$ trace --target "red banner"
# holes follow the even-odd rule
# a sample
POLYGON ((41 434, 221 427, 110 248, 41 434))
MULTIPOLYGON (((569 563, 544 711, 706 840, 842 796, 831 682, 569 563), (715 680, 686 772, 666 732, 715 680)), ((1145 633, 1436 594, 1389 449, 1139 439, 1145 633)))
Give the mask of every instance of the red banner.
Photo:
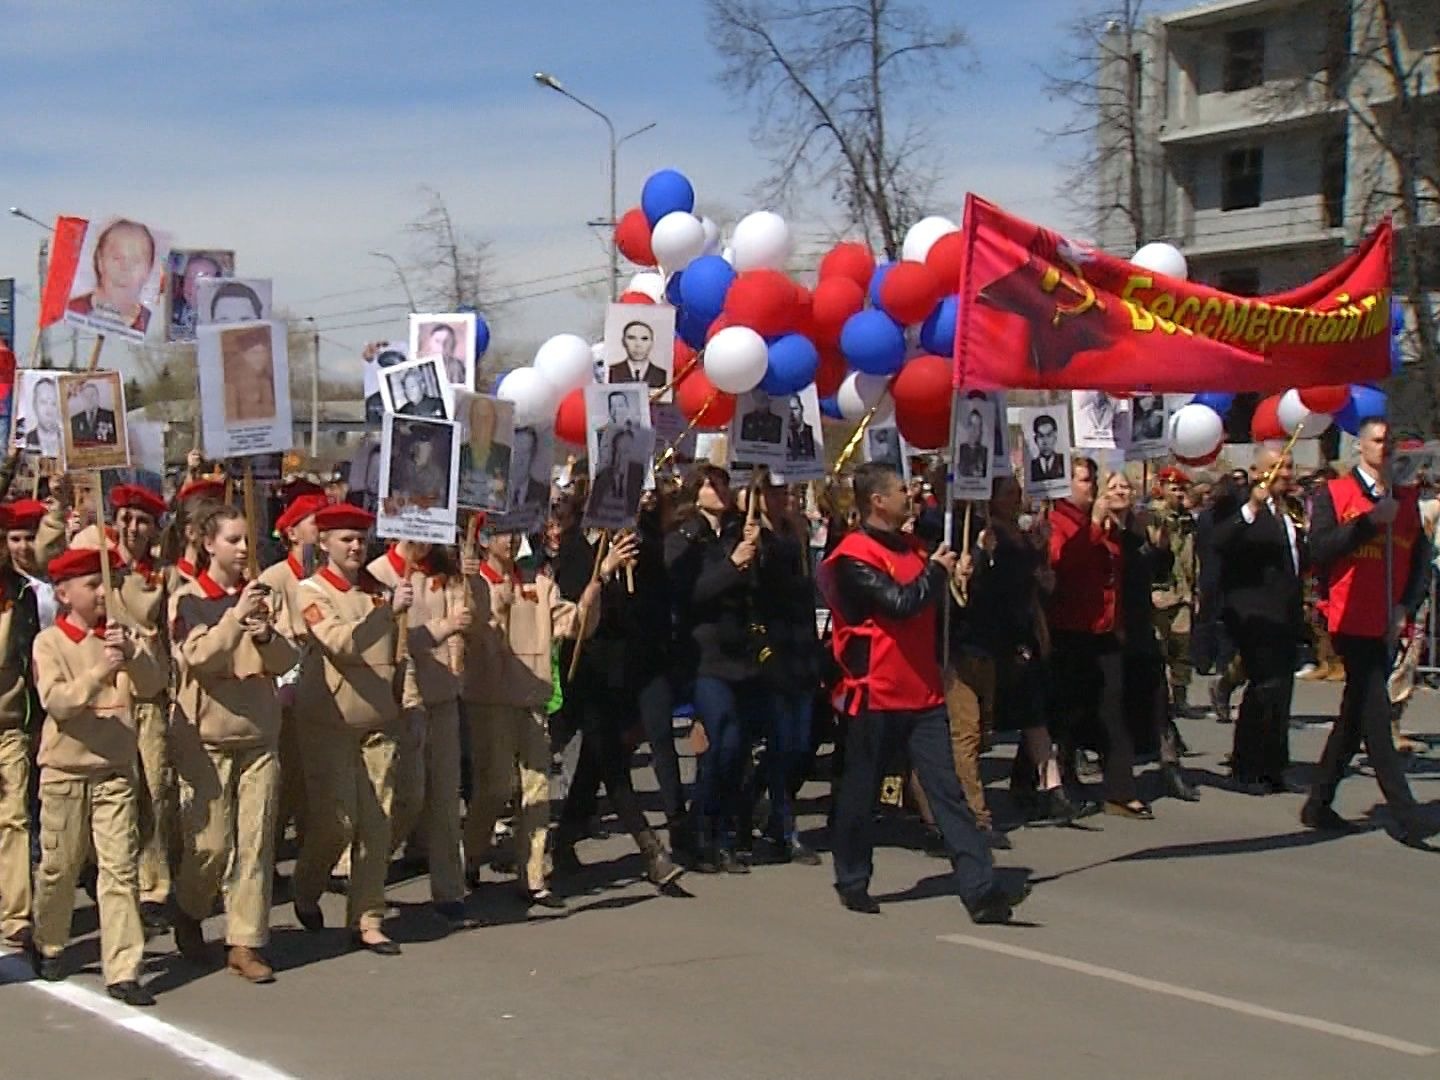
POLYGON ((1117 392, 1283 391, 1288 388, 1373 381, 1389 376, 1392 233, 1388 219, 1349 257, 1326 274, 1290 292, 1255 298, 1234 296, 1206 286, 1156 274, 1009 215, 972 194, 965 209, 966 248, 955 356, 955 385, 980 389, 1089 389, 1117 392))
POLYGON ((51 246, 39 317, 39 327, 42 329, 63 319, 73 282, 88 223, 85 219, 61 216, 57 219, 51 246))

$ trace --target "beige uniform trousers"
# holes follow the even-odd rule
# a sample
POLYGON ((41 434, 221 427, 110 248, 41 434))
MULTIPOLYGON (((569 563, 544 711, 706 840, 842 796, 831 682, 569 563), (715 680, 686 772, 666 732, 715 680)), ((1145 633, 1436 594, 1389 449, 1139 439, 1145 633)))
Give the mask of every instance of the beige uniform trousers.
POLYGON ((385 732, 361 733, 302 722, 299 732, 307 801, 306 831, 292 881, 297 905, 317 907, 336 861, 348 845, 351 854, 347 902, 347 927, 362 929, 379 929, 385 911, 384 888, 388 864, 395 765, 395 741, 385 732))
POLYGON ((981 829, 991 827, 992 819, 986 802, 979 764, 984 733, 993 729, 996 680, 994 661, 988 657, 965 655, 944 672, 944 687, 954 763, 967 802, 981 829))
POLYGON ((21 729, 0 731, 0 935, 8 937, 30 927, 32 897, 29 834, 28 788, 30 772, 29 739, 21 729))
POLYGON ((176 791, 167 736, 169 703, 136 701, 131 708, 136 721, 140 764, 140 783, 138 787, 140 840, 139 883, 141 902, 165 903, 171 894, 170 845, 175 836, 176 791))
POLYGON ((137 783, 131 776, 112 775, 85 780, 43 780, 40 789, 41 862, 36 875, 34 943, 44 957, 60 956, 69 940, 77 880, 93 844, 98 871, 98 898, 103 976, 107 985, 138 979, 142 967, 144 936, 139 911, 137 867, 138 856, 137 783))
POLYGON ((516 787, 517 767, 521 797, 516 833, 516 862, 523 870, 525 886, 534 891, 545 887, 545 849, 550 817, 549 798, 550 747, 543 708, 467 704, 466 709, 472 738, 473 788, 464 834, 466 865, 477 870, 490 849, 495 821, 516 787))
POLYGON ((432 901, 439 903, 458 901, 465 895, 461 849, 459 705, 455 699, 441 703, 407 710, 402 714, 402 736, 397 739, 397 766, 392 820, 392 853, 422 824, 426 840, 432 901))
POLYGON ((180 788, 180 816, 185 844, 175 886, 176 900, 181 910, 196 920, 206 919, 224 882, 227 923, 226 944, 261 949, 268 943, 274 857, 274 823, 280 792, 280 767, 276 751, 266 746, 231 750, 197 746, 178 760, 180 788))

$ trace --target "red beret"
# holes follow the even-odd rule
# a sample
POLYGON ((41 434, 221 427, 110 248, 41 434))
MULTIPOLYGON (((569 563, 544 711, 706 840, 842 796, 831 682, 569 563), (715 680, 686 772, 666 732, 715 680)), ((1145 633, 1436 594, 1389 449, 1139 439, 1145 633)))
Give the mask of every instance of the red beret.
MULTIPOLYGON (((98 549, 71 548, 48 562, 47 571, 51 584, 57 584, 70 579, 99 573, 101 569, 100 560, 101 555, 98 549)), ((112 549, 107 549, 111 569, 117 571, 123 566, 117 553, 112 549)))
POLYGON ((223 500, 226 486, 224 480, 211 477, 201 477, 182 486, 176 496, 176 503, 182 503, 192 499, 206 499, 223 500))
POLYGON ((276 520, 275 525, 276 530, 283 535, 286 530, 301 523, 307 518, 330 505, 330 501, 323 493, 315 494, 300 494, 290 502, 276 520))
POLYGON ((375 515, 361 508, 348 503, 330 504, 315 513, 317 527, 322 531, 337 529, 365 531, 369 530, 375 521, 375 515))
POLYGON ((163 499, 148 489, 138 485, 116 485, 110 493, 110 504, 115 509, 128 508, 146 513, 153 517, 158 518, 166 512, 166 505, 163 499))
POLYGON ((1157 477, 1160 482, 1169 483, 1190 484, 1190 477, 1184 471, 1175 466, 1167 466, 1158 472, 1157 477))
POLYGON ((0 524, 7 530, 37 531, 40 522, 47 512, 46 503, 36 499, 20 499, 0 505, 0 524))

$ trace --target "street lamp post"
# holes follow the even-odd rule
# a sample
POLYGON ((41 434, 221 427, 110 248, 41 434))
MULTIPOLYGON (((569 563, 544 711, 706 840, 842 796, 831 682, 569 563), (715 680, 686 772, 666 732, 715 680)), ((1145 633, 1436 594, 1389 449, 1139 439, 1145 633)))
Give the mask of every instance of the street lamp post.
POLYGON ((392 267, 396 276, 404 291, 412 313, 418 311, 415 301, 400 263, 392 256, 386 253, 377 251, 370 251, 371 256, 388 262, 392 267))
POLYGON ((617 165, 618 149, 621 144, 655 127, 653 122, 635 130, 617 139, 613 122, 604 112, 570 92, 553 75, 543 72, 536 72, 532 77, 536 83, 563 95, 602 120, 606 127, 609 139, 609 218, 606 223, 609 233, 608 245, 610 298, 613 303, 618 297, 618 278, 619 274, 618 251, 615 235, 615 228, 618 223, 617 190, 617 165))
POLYGON ((312 459, 318 458, 320 396, 319 390, 320 382, 320 335, 317 323, 312 315, 302 320, 310 324, 312 335, 311 415, 310 432, 310 455, 312 459))

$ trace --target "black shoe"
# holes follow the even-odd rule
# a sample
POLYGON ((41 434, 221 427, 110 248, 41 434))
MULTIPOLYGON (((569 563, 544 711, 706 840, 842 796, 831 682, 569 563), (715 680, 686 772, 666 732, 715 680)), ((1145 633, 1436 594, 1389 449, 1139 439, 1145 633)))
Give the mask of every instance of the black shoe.
POLYGON ((1162 775, 1164 786, 1168 793, 1179 800, 1189 802, 1197 802, 1200 798, 1198 790, 1186 778, 1178 765, 1163 765, 1162 770, 1162 775))
POLYGON ((1229 787, 1236 792, 1254 797, 1261 797, 1271 794, 1271 788, 1267 782, 1257 779, 1250 779, 1238 777, 1232 777, 1229 787))
POLYGON ((720 856, 718 850, 713 847, 708 847, 701 850, 697 856, 693 868, 696 872, 709 875, 720 873, 720 856))
POLYGON ((558 875, 568 875, 572 876, 583 871, 584 865, 579 859, 572 844, 558 841, 552 853, 552 863, 553 871, 558 875))
POLYGON ((50 957, 43 956, 38 950, 33 950, 31 956, 32 967, 37 977, 45 981, 52 982, 62 981, 66 978, 67 974, 63 961, 63 954, 50 957))
POLYGON ((1343 833, 1356 831, 1356 826, 1339 815, 1330 806, 1319 803, 1307 801, 1300 812, 1300 822, 1304 827, 1320 831, 1343 833))
POLYGON ((948 853, 943 836, 939 829, 933 826, 927 826, 925 829, 922 849, 925 855, 934 858, 948 858, 948 853))
POLYGON ((140 903, 140 912, 143 929, 147 937, 159 936, 165 933, 170 927, 164 904, 152 901, 140 903))
POLYGON ((336 875, 331 875, 328 880, 327 885, 327 891, 337 895, 347 895, 349 884, 349 880, 348 876, 336 875))
POLYGON ((1266 784, 1269 792, 1273 794, 1304 794, 1309 790, 1302 786, 1290 782, 1283 777, 1277 777, 1265 778, 1262 782, 1266 784))
POLYGON ((177 910, 173 926, 176 949, 184 959, 193 964, 204 965, 209 959, 201 922, 183 912, 177 910))
POLYGON ((788 856, 787 861, 793 863, 810 866, 818 866, 822 864, 821 856, 797 839, 791 839, 785 847, 788 856))
POLYGON ((1029 895, 1030 889, 1028 883, 1016 889, 1007 889, 997 883, 976 901, 966 903, 967 910, 973 922, 977 924, 1002 924, 1010 921, 1014 908, 1018 907, 1029 895))
POLYGON ((722 849, 718 852, 717 867, 720 872, 730 874, 751 874, 751 868, 748 862, 740 857, 736 852, 726 849, 722 849))
POLYGON ((387 938, 377 942, 365 942, 361 931, 353 931, 351 941, 353 948, 370 952, 376 955, 389 957, 401 955, 401 947, 395 942, 387 938))
POLYGON ((566 910, 566 902, 547 888, 537 890, 527 890, 526 896, 530 905, 537 906, 552 910, 566 910))
POLYGON ((477 869, 471 869, 467 868, 464 874, 466 885, 472 892, 480 889, 481 879, 480 871, 477 869))
POLYGON ((109 996, 127 1005, 134 1007, 150 1007, 155 1005, 155 999, 152 993, 133 979, 107 985, 106 989, 109 996))
POLYGON ((1216 722, 1222 724, 1228 724, 1232 723, 1231 714, 1230 694, 1221 694, 1219 681, 1211 684, 1209 695, 1210 702, 1215 715, 1216 722))
POLYGON ((992 827, 979 829, 982 835, 991 849, 998 850, 1011 850, 1014 846, 1005 833, 992 827))
POLYGON ((1395 820, 1394 838, 1404 845, 1425 850, 1435 850, 1426 843, 1427 839, 1435 835, 1437 831, 1434 825, 1423 819, 1417 810, 1395 812, 1393 809, 1390 813, 1395 820))
POLYGON ((296 900, 294 907, 297 920, 306 931, 313 932, 319 932, 325 930, 325 924, 323 912, 318 905, 312 908, 307 908, 296 900))
POLYGON ((438 902, 433 905, 435 912, 447 922, 450 932, 465 931, 475 929, 483 925, 482 921, 468 914, 464 904, 458 900, 448 902, 438 902))
POLYGON ((865 886, 860 886, 848 889, 837 889, 837 893, 842 906, 853 912, 875 915, 881 912, 880 905, 869 893, 865 886))
POLYGON ((1150 806, 1141 800, 1135 799, 1128 802, 1123 802, 1108 800, 1103 804, 1103 812, 1108 815, 1137 820, 1149 821, 1154 820, 1154 813, 1150 806))

